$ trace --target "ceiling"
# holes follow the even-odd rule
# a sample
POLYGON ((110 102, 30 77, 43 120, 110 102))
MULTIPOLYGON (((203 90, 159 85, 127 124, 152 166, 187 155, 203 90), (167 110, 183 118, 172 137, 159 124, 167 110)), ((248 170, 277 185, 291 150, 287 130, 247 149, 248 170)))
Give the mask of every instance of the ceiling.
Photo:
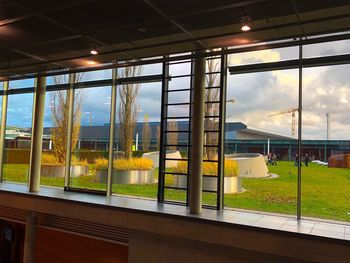
POLYGON ((114 61, 133 60, 162 55, 217 47, 245 45, 263 41, 297 37, 298 36, 308 37, 317 34, 350 30, 350 0, 214 0, 57 0, 2 0, 0 4, 0 78, 17 78, 28 74, 66 68, 70 69, 114 61), (241 33, 241 16, 249 16, 252 20, 252 30, 248 33, 241 33), (99 55, 91 57, 89 50, 93 47, 98 47, 99 55))

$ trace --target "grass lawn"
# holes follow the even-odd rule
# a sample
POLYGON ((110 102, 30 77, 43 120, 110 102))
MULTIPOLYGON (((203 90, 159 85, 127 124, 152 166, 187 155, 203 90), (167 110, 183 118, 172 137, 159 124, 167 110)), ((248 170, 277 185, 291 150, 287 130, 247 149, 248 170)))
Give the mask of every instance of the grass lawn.
MULTIPOLYGON (((302 167, 302 215, 306 216, 346 221, 350 221, 350 169, 334 168, 330 168, 311 163, 309 167, 302 167)), ((225 207, 248 209, 269 212, 275 212, 289 214, 296 214, 297 190, 297 168, 293 166, 293 162, 278 162, 278 166, 269 166, 270 173, 279 174, 279 178, 267 179, 254 179, 242 178, 242 182, 243 188, 247 191, 237 194, 225 194, 225 207)), ((151 184, 147 185, 113 185, 113 192, 123 195, 153 198, 155 199, 157 195, 157 184, 151 184)), ((27 177, 28 165, 9 164, 5 164, 4 168, 5 180, 19 182, 27 182, 27 177)), ((75 187, 106 190, 105 184, 99 184, 95 182, 95 172, 94 165, 90 165, 90 175, 71 179, 71 185, 75 187)), ((166 189, 164 197, 168 200, 185 200, 185 191, 166 189)), ((63 178, 53 178, 41 177, 41 185, 57 186, 62 187, 64 183, 63 178)), ((203 193, 203 203, 208 204, 215 204, 216 200, 216 195, 211 193, 203 193)), ((166 180, 167 184, 171 185, 171 180, 166 180)))

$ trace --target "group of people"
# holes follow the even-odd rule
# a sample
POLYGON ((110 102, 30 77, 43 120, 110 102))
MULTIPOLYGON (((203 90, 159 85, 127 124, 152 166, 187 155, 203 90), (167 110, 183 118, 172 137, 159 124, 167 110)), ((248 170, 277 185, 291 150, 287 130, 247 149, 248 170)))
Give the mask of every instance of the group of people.
POLYGON ((277 165, 277 158, 276 154, 269 153, 267 157, 267 165, 277 165))
MULTIPOLYGON (((305 166, 308 167, 308 165, 310 161, 309 155, 307 154, 305 154, 304 161, 305 166)), ((295 161, 294 166, 298 166, 299 161, 299 157, 298 154, 296 154, 295 159, 295 161)), ((302 166, 302 163, 300 163, 300 166, 302 166)))
MULTIPOLYGON (((270 152, 267 157, 267 165, 277 165, 277 157, 275 153, 272 153, 270 152)), ((307 154, 305 154, 304 161, 305 166, 308 167, 308 165, 310 161, 309 155, 307 154)), ((294 166, 298 166, 299 161, 298 154, 296 154, 295 157, 295 161, 294 166)), ((300 166, 302 166, 302 163, 300 163, 300 166)))

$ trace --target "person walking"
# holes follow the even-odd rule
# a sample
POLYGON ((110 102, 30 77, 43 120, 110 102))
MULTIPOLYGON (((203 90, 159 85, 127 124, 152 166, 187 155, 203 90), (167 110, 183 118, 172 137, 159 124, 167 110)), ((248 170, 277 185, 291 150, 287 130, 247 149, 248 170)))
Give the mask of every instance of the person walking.
POLYGON ((308 154, 305 154, 305 157, 304 162, 306 167, 308 167, 308 164, 310 160, 308 154))
POLYGON ((277 165, 277 157, 275 153, 272 155, 272 165, 278 166, 277 165))
POLYGON ((302 165, 301 161, 299 164, 299 160, 298 155, 297 153, 295 156, 295 161, 294 166, 298 166, 300 164, 301 167, 302 165))

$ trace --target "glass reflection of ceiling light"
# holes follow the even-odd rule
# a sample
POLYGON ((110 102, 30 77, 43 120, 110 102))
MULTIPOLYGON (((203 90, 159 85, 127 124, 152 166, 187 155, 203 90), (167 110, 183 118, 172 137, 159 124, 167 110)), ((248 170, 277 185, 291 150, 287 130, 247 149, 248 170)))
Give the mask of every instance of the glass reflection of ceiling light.
POLYGON ((241 17, 241 29, 243 32, 247 32, 251 30, 252 29, 251 24, 251 18, 248 16, 245 16, 241 17))
POLYGON ((87 61, 87 64, 92 65, 94 65, 98 63, 94 61, 93 61, 87 61))

